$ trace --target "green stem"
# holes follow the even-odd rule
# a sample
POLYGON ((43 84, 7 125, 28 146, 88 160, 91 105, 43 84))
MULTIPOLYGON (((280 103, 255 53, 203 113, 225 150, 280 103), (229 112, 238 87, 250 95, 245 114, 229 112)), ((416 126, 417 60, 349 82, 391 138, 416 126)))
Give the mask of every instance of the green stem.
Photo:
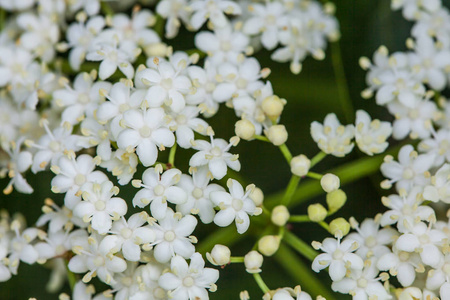
POLYGON ((244 257, 230 257, 230 263, 243 263, 244 261, 244 257))
POLYGON ((324 175, 322 175, 318 173, 312 172, 308 172, 306 176, 307 176, 314 179, 321 180, 323 176, 324 175))
POLYGON ((311 221, 308 216, 309 215, 292 215, 294 216, 290 216, 289 221, 290 222, 299 222, 297 223, 306 222, 311 222, 311 221))
POLYGON ((274 256, 275 259, 286 271, 295 281, 294 285, 300 284, 303 290, 307 291, 315 299, 319 295, 323 296, 328 300, 335 300, 336 298, 330 290, 329 286, 325 285, 322 281, 318 280, 316 274, 311 270, 310 266, 303 263, 301 259, 288 247, 282 244, 281 244, 277 252, 274 256))
POLYGON ((266 142, 270 142, 270 141, 267 137, 259 135, 255 135, 254 137, 257 141, 258 140, 266 142))
MULTIPOLYGON (((334 174, 340 178, 341 187, 342 186, 379 171, 380 165, 383 163, 384 155, 379 155, 377 156, 361 158, 325 172, 334 174)), ((289 204, 290 207, 298 205, 308 200, 323 193, 323 190, 320 184, 316 181, 309 181, 302 184, 302 188, 295 191, 289 204)), ((279 192, 265 197, 265 206, 270 209, 279 204, 279 198, 284 196, 284 192, 279 192)), ((395 156, 403 145, 401 144, 384 153, 385 155, 389 154, 395 156)))
POLYGON ((68 265, 67 263, 66 265, 67 277, 71 291, 73 291, 76 283, 78 281, 75 274, 69 270, 68 265))
POLYGON ((286 205, 288 205, 290 202, 294 194, 301 179, 301 177, 294 175, 293 174, 286 189, 286 191, 282 199, 281 204, 286 205))
POLYGON ((279 146, 279 148, 285 158, 289 164, 292 159, 292 155, 287 146, 285 145, 287 144, 283 144, 279 146))
POLYGON ((331 56, 335 77, 337 87, 338 91, 339 100, 347 123, 353 123, 354 119, 354 110, 352 102, 350 96, 348 88, 348 84, 343 64, 341 50, 340 45, 338 40, 337 42, 331 43, 331 56))
POLYGON ((101 10, 105 15, 109 16, 113 16, 114 14, 114 12, 110 5, 106 2, 105 1, 101 1, 101 10))
POLYGON ((302 240, 300 239, 291 232, 287 231, 284 236, 283 240, 293 248, 300 254, 306 258, 312 262, 317 255, 317 252, 309 245, 302 240))
POLYGON ((264 294, 270 291, 270 290, 263 280, 259 273, 254 273, 253 276, 256 282, 260 288, 262 290, 264 294))
POLYGON ((330 228, 328 224, 326 222, 322 221, 317 223, 322 227, 328 232, 330 232, 330 228))
POLYGON ((311 159, 311 163, 310 168, 312 168, 314 166, 326 157, 328 155, 324 152, 322 151, 317 154, 311 159))
POLYGON ((175 157, 177 146, 177 144, 175 143, 170 150, 169 157, 169 159, 168 164, 169 164, 173 167, 175 166, 174 161, 175 161, 175 157))

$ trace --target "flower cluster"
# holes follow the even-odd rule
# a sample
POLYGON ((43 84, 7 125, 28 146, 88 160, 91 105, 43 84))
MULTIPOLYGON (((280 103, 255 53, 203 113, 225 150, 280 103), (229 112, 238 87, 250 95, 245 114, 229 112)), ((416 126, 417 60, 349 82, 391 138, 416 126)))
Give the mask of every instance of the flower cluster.
MULTIPOLYGON (((67 1, 20 0, 12 2, 0 0, 0 8, 9 12, 0 39, 0 175, 11 178, 3 192, 33 193, 34 189, 26 180, 26 173, 52 172, 51 191, 64 197, 60 203, 47 198, 42 209, 43 213, 34 226, 27 227, 24 219, 3 214, 0 220, 0 282, 17 274, 21 262, 28 264, 54 262, 54 277, 67 277, 67 272, 81 275, 72 285, 74 299, 101 299, 113 296, 117 299, 209 299, 208 291, 215 292, 219 271, 205 266, 205 261, 196 248, 197 238, 193 235, 199 223, 226 227, 234 223, 240 235, 248 230, 252 217, 262 214, 262 192, 253 183, 244 188, 229 170, 240 171, 239 155, 232 149, 240 140, 267 139, 277 146, 286 143, 287 131, 279 122, 286 101, 275 95, 270 82, 265 80, 270 73, 269 68, 263 68, 253 54, 260 46, 274 51, 272 59, 282 62, 290 61, 292 73, 300 73, 301 63, 309 54, 323 60, 327 42, 339 38, 338 25, 330 5, 323 6, 315 1, 279 1, 249 4, 223 0, 162 0, 150 9, 134 6, 130 17, 126 13, 134 3, 126 0, 123 6, 84 0, 67 1), (240 120, 236 124, 236 135, 227 140, 216 136, 208 121, 224 102, 240 120), (175 38, 182 20, 188 30, 197 31, 194 52, 176 51, 163 41, 162 16, 165 20, 165 38, 175 38), (193 151, 188 170, 180 170, 174 165, 177 147, 193 151), (109 287, 98 294, 90 283, 95 277, 109 287), (122 194, 118 185, 135 187, 134 197, 122 194), (160 157, 170 147, 168 162, 160 157), (227 189, 218 183, 223 178, 227 179, 227 189), (143 170, 142 178, 135 175, 139 167, 143 170), (139 211, 131 214, 131 205, 139 211)), ((365 115, 361 119, 361 131, 388 136, 389 130, 378 126, 365 115)), ((252 250, 246 259, 246 268, 251 274, 260 270, 261 254, 252 250)), ((307 293, 286 288, 275 292, 273 299, 286 299, 297 294, 297 299, 311 299, 307 293)), ((377 139, 374 145, 365 139, 365 147, 374 153, 385 145, 377 139)), ((61 285, 55 282, 51 288, 56 291, 61 285)))
MULTIPOLYGON (((445 203, 449 203, 449 174, 450 170, 448 150, 448 100, 439 95, 447 87, 450 58, 449 31, 450 25, 449 12, 440 1, 400 1, 392 0, 392 9, 402 9, 405 18, 415 22, 411 33, 412 37, 406 41, 410 51, 389 54, 386 47, 381 47, 375 52, 372 63, 367 57, 360 60, 361 65, 367 72, 367 83, 369 87, 361 94, 368 99, 375 93, 376 103, 386 107, 395 118, 391 127, 394 139, 402 139, 408 137, 419 141, 415 150, 414 144, 407 144, 400 149, 396 160, 391 154, 385 157, 380 169, 386 179, 380 184, 383 189, 393 189, 392 194, 381 199, 388 210, 359 224, 353 217, 349 223, 355 231, 344 237, 348 232, 348 227, 342 226, 335 232, 337 239, 327 238, 321 243, 316 242, 312 245, 324 252, 315 258, 312 267, 317 272, 328 267, 334 291, 352 295, 354 299, 449 299, 450 287, 448 268, 449 219, 439 213, 445 203)), ((350 129, 342 127, 339 131, 336 119, 328 116, 323 127, 312 123, 312 132, 319 132, 315 138, 322 150, 337 155, 351 147, 349 143, 350 129), (340 145, 342 152, 336 152, 340 145)), ((366 133, 361 137, 364 141, 375 138, 366 133)), ((360 114, 360 120, 368 118, 360 114)), ((357 123, 355 133, 360 129, 357 123)))

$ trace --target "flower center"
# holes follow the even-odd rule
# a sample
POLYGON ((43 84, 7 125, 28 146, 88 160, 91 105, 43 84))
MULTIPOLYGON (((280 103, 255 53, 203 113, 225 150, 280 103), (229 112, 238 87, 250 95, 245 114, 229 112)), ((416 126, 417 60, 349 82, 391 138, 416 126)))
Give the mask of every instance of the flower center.
POLYGON ((217 157, 221 156, 222 152, 222 150, 217 146, 216 146, 212 148, 210 152, 211 152, 212 155, 217 157))
POLYGON ((365 241, 366 246, 370 248, 374 247, 377 243, 376 239, 374 238, 376 237, 370 236, 366 238, 365 241))
POLYGON ((142 137, 146 138, 150 137, 152 132, 150 128, 147 126, 143 126, 143 127, 139 129, 139 132, 142 137))
POLYGON ((159 288, 154 289, 153 294, 156 299, 165 299, 166 297, 166 293, 163 289, 158 287, 159 288))
POLYGON ((121 231, 121 235, 126 239, 128 239, 132 236, 132 232, 133 233, 131 229, 127 228, 123 228, 121 231))
POLYGON ((203 190, 197 187, 193 190, 192 194, 194 198, 199 199, 202 197, 203 197, 203 190))
POLYGON ((430 243, 430 238, 428 234, 422 234, 419 238, 420 243, 422 244, 426 244, 430 243))
POLYGON ((80 94, 78 98, 78 101, 82 104, 86 104, 90 102, 89 96, 87 94, 83 93, 84 94, 80 94))
POLYGON ((161 196, 163 195, 165 190, 164 186, 163 186, 160 184, 158 184, 154 189, 154 194, 157 196, 161 196))
POLYGON ((184 115, 178 115, 176 118, 176 122, 179 124, 185 124, 187 120, 186 116, 184 115))
POLYGON ((221 49, 226 52, 229 51, 230 51, 231 47, 231 43, 228 41, 223 41, 221 44, 221 49))
POLYGON ((208 93, 212 93, 215 90, 216 86, 213 82, 208 82, 207 84, 206 82, 205 89, 208 93))
POLYGON ((173 83, 171 78, 169 78, 161 80, 161 85, 164 89, 168 90, 172 88, 172 85, 173 83))
POLYGON ((240 211, 243 207, 243 201, 239 199, 233 199, 232 202, 232 206, 236 211, 240 211))
POLYGON ((130 106, 126 103, 124 103, 120 105, 119 108, 120 113, 123 113, 129 110, 130 108, 130 106))
POLYGON ((333 253, 332 257, 333 257, 334 260, 341 260, 343 257, 344 256, 344 252, 342 250, 338 249, 336 249, 333 253))
POLYGON ((403 178, 408 180, 413 178, 414 176, 414 171, 410 168, 406 168, 403 172, 402 176, 403 178))
POLYGON ((75 177, 75 184, 79 186, 83 185, 86 181, 86 177, 82 174, 77 174, 75 177))
POLYGON ((363 288, 367 287, 368 283, 366 279, 365 278, 361 278, 359 279, 358 279, 357 283, 359 287, 363 288))
POLYGON ((166 233, 165 231, 164 238, 167 242, 171 242, 175 240, 176 236, 174 232, 172 231, 167 231, 166 233))
POLYGON ((247 80, 243 78, 239 78, 236 82, 237 87, 240 89, 245 89, 247 86, 247 80))
POLYGON ((132 278, 128 277, 123 277, 121 280, 121 281, 124 286, 128 286, 128 287, 132 285, 133 281, 132 278))
POLYGON ((59 152, 60 150, 60 146, 59 142, 55 141, 51 141, 49 145, 49 148, 54 152, 59 152))
POLYGON ((445 273, 446 274, 448 275, 446 276, 450 276, 450 264, 448 263, 444 264, 444 265, 442 269, 445 273))
POLYGON ((95 207, 97 211, 103 211, 105 209, 106 205, 104 201, 100 200, 95 202, 95 207))
POLYGON ((410 255, 408 252, 402 251, 401 251, 398 256, 400 260, 404 262, 408 260, 410 255))
POLYGON ((183 285, 187 287, 189 287, 193 286, 195 282, 193 278, 189 276, 183 279, 183 285))
POLYGON ((94 265, 97 267, 103 266, 105 263, 105 259, 101 256, 97 256, 94 260, 94 265))

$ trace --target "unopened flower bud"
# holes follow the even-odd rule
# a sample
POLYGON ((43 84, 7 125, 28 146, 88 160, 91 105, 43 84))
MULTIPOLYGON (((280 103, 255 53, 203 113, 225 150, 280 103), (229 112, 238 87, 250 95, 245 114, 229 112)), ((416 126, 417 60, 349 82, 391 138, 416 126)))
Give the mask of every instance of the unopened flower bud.
POLYGON ((266 97, 263 101, 261 105, 262 109, 267 116, 272 120, 274 121, 278 119, 282 112, 285 104, 285 101, 284 101, 277 96, 275 95, 271 95, 273 96, 266 97))
POLYGON ((290 162, 291 172, 295 175, 302 177, 300 176, 304 176, 309 172, 310 164, 311 166, 311 161, 305 155, 301 154, 292 158, 290 162))
POLYGON ((244 290, 245 291, 241 291, 240 294, 240 300, 249 300, 250 298, 248 291, 244 290))
POLYGON ((287 141, 288 135, 288 134, 284 125, 272 125, 268 130, 264 130, 267 137, 275 146, 279 146, 283 144, 287 141))
POLYGON ((280 242, 280 237, 278 236, 272 235, 268 235, 263 237, 258 241, 258 248, 261 253, 266 256, 271 256, 276 253, 276 252, 279 248, 280 242))
POLYGON ((286 206, 282 205, 279 205, 274 208, 272 212, 271 219, 272 223, 273 223, 278 226, 284 226, 287 222, 290 216, 290 214, 286 206))
POLYGON ((323 221, 326 217, 328 212, 327 211, 321 204, 317 203, 318 204, 313 204, 308 206, 308 216, 311 221, 315 222, 319 222, 323 221))
POLYGON ((262 271, 261 268, 263 261, 263 256, 257 251, 253 250, 246 254, 244 258, 244 264, 248 273, 259 273, 262 271))
POLYGON ((251 192, 249 195, 250 198, 254 203, 258 207, 262 205, 264 199, 264 195, 261 189, 257 187, 255 187, 251 192))
POLYGON ((345 192, 340 189, 334 191, 327 194, 326 199, 326 200, 328 207, 330 213, 333 213, 337 211, 346 203, 347 197, 345 193, 345 192))
POLYGON ((350 224, 343 218, 338 218, 330 222, 329 227, 330 233, 336 236, 342 236, 340 237, 347 235, 350 229, 350 224))
POLYGON ((230 249, 226 246, 218 244, 213 247, 213 248, 211 252, 206 254, 208 260, 214 265, 220 266, 228 264, 230 261, 231 253, 230 249))
POLYGON ((340 182, 339 177, 336 176, 336 175, 329 173, 327 173, 321 178, 320 183, 322 187, 325 192, 329 193, 338 189, 339 189, 340 185, 340 182))
POLYGON ((255 132, 255 128, 254 124, 251 121, 244 119, 237 121, 235 125, 235 132, 237 136, 244 140, 251 140, 254 138, 255 132))

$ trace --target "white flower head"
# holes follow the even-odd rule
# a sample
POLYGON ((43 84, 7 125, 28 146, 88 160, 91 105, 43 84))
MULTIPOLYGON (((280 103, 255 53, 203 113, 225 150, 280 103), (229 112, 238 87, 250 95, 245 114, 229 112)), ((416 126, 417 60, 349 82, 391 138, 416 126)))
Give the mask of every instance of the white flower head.
POLYGON ((392 132, 392 125, 388 122, 381 122, 378 120, 371 120, 370 115, 366 112, 362 110, 358 110, 356 113, 355 132, 355 137, 356 143, 359 149, 363 152, 369 155, 378 154, 384 152, 389 145, 387 141, 392 132))
POLYGON ((352 141, 355 133, 355 129, 353 125, 341 125, 335 114, 331 113, 326 116, 323 125, 318 122, 314 121, 311 125, 311 135, 313 139, 318 145, 319 148, 324 152, 338 157, 342 157, 351 152, 355 144, 352 141))
POLYGON ((229 178, 227 185, 229 189, 229 193, 222 191, 214 191, 210 193, 210 198, 213 203, 221 209, 214 218, 214 223, 219 226, 224 227, 228 226, 234 221, 235 221, 238 233, 243 234, 249 228, 250 222, 249 216, 262 214, 261 208, 255 206, 249 195, 255 187, 254 185, 248 185, 245 192, 243 186, 237 181, 229 178))
POLYGON ((158 282, 161 287, 169 292, 169 296, 175 299, 184 300, 209 299, 206 288, 212 291, 216 291, 216 286, 214 283, 219 279, 219 272, 214 269, 204 267, 204 260, 198 252, 192 255, 189 265, 182 257, 177 255, 172 258, 170 266, 171 272, 166 273, 161 276, 158 282))
POLYGON ((152 217, 159 219, 164 219, 166 215, 168 205, 167 202, 178 204, 184 204, 187 200, 187 194, 183 189, 175 185, 181 179, 181 171, 177 169, 170 169, 162 173, 162 165, 158 165, 154 168, 150 168, 145 171, 142 176, 142 181, 133 181, 133 185, 136 187, 140 187, 144 188, 137 192, 133 199, 133 205, 138 206, 142 208, 150 204, 150 209, 152 217))
POLYGON ((194 167, 207 166, 213 178, 222 179, 227 173, 227 166, 236 171, 240 171, 241 166, 238 159, 239 155, 234 155, 228 152, 231 147, 237 145, 239 138, 235 137, 231 138, 229 143, 222 139, 215 139, 211 133, 210 136, 211 143, 203 140, 196 140, 191 147, 199 151, 192 156, 189 162, 190 167, 194 167))

